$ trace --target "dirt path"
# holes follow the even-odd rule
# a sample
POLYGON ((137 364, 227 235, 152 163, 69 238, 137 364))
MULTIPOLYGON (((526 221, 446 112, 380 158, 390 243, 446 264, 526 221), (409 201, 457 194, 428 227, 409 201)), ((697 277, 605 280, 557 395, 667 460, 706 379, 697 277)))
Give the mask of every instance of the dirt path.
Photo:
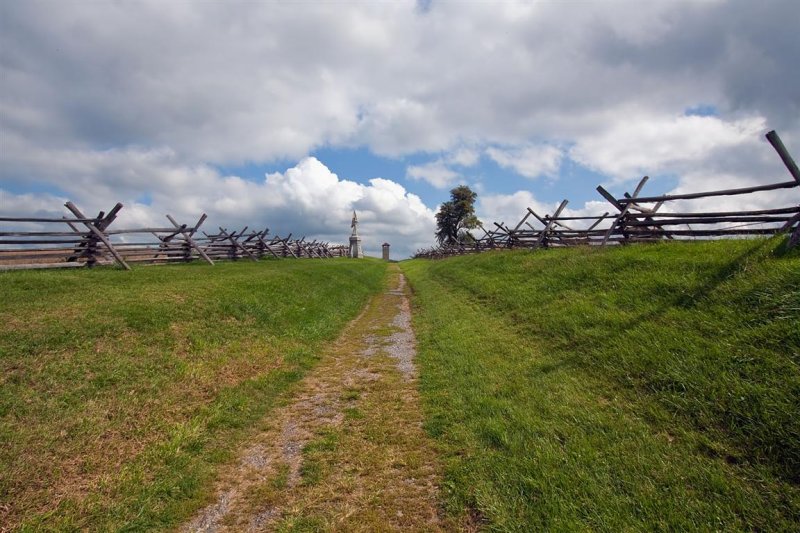
POLYGON ((432 445, 422 430, 422 419, 416 387, 415 342, 405 279, 395 266, 390 266, 390 290, 373 298, 364 311, 326 352, 315 370, 304 380, 297 395, 265 421, 264 431, 257 435, 242 452, 236 464, 221 474, 215 500, 182 529, 188 532, 301 530, 376 531, 434 531, 453 528, 440 519, 437 499, 439 470, 432 445))

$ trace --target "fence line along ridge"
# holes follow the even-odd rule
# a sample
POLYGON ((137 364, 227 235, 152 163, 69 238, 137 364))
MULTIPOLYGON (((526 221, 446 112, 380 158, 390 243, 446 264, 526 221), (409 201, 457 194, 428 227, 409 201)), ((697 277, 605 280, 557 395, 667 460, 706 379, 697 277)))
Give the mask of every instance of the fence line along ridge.
POLYGON ((788 247, 800 245, 800 204, 759 210, 676 212, 661 209, 671 202, 695 200, 723 196, 737 196, 782 189, 800 188, 800 170, 775 131, 771 131, 765 136, 780 157, 793 179, 776 183, 741 188, 656 196, 640 196, 649 178, 644 175, 632 194, 626 193, 619 199, 600 185, 595 189, 611 205, 611 209, 599 216, 561 216, 569 200, 563 200, 552 215, 541 216, 529 207, 520 222, 512 228, 501 222, 494 222, 491 230, 479 225, 482 235, 461 243, 419 250, 414 257, 436 258, 501 249, 551 247, 581 245, 604 245, 682 239, 705 239, 762 236, 790 233, 788 247))
POLYGON ((291 232, 288 236, 270 235, 268 229, 257 231, 246 228, 230 231, 222 226, 212 234, 199 230, 208 217, 203 213, 195 224, 179 224, 170 214, 166 215, 170 226, 120 229, 109 229, 124 204, 118 203, 107 213, 102 211, 95 217, 87 217, 73 202, 66 202, 65 206, 72 216, 59 218, 33 217, 0 217, 0 222, 12 227, 0 229, 0 269, 87 267, 116 264, 130 271, 130 263, 160 264, 201 260, 213 265, 216 260, 234 260, 245 259, 255 261, 265 257, 284 258, 322 258, 347 257, 347 245, 292 238, 291 232), (24 229, 32 224, 46 227, 42 230, 24 229))

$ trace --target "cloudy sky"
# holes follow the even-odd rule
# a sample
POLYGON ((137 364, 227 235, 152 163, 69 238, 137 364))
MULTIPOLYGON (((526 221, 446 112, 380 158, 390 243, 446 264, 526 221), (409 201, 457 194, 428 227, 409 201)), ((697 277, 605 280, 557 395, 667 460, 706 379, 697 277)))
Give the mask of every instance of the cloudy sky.
MULTIPOLYGON (((528 206, 545 213, 566 197, 573 213, 608 210, 593 187, 601 183, 618 195, 631 190, 643 174, 652 177, 644 192, 694 191, 791 179, 763 135, 775 128, 797 160, 800 156, 800 41, 796 24, 800 11, 796 0, 774 1, 563 2, 327 1, 60 1, 0 0, 0 213, 62 215, 67 198, 89 212, 109 209, 117 200, 126 204, 115 227, 165 223, 166 212, 187 223, 207 212, 207 228, 248 226, 341 242, 347 240, 352 209, 358 210, 366 251, 378 256, 381 242, 390 241, 398 258, 432 242, 435 211, 453 186, 465 182, 479 192, 478 213, 484 221, 516 222, 528 206)), ((742 200, 752 206, 800 202, 797 193, 778 192, 742 200)))

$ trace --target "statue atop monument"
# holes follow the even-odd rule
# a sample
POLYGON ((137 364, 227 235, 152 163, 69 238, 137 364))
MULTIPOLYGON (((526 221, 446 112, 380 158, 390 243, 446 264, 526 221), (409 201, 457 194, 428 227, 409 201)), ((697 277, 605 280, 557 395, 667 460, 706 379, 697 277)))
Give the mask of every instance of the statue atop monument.
POLYGON ((362 258, 364 257, 361 244, 361 239, 358 233, 358 219, 355 210, 353 212, 353 217, 351 223, 352 233, 350 237, 350 242, 349 257, 354 258, 362 258))

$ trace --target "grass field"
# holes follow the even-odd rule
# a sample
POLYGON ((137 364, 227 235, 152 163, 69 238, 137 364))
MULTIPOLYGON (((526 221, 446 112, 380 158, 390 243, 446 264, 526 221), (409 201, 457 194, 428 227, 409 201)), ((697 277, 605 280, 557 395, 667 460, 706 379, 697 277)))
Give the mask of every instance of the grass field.
POLYGON ((320 345, 334 337, 384 284, 385 263, 374 260, 336 260, 326 261, 273 261, 141 267, 129 272, 113 269, 0 273, 0 527, 28 530, 137 530, 170 528, 181 522, 206 501, 216 467, 229 459, 255 423, 286 397, 291 388, 315 363, 320 345))
MULTIPOLYGON (((580 249, 489 253, 440 261, 408 261, 400 264, 412 285, 425 430, 433 437, 445 468, 441 497, 454 518, 469 510, 472 522, 496 531, 798 530, 800 515, 800 252, 782 253, 779 239, 580 249)), ((317 362, 320 351, 386 282, 385 262, 338 260, 324 261, 271 261, 141 267, 129 272, 112 269, 0 273, 0 529, 128 531, 173 529, 211 501, 214 478, 276 407, 289 405, 299 382, 317 362)), ((310 458, 303 475, 313 475, 310 458)))
POLYGON ((576 530, 626 531, 735 530, 798 531, 800 524, 800 253, 781 253, 779 240, 735 241, 632 246, 609 249, 571 249, 490 253, 438 261, 413 260, 401 264, 414 289, 415 325, 420 345, 421 390, 427 430, 437 439, 446 467, 444 498, 453 512, 469 506, 488 529, 502 531, 576 530))

